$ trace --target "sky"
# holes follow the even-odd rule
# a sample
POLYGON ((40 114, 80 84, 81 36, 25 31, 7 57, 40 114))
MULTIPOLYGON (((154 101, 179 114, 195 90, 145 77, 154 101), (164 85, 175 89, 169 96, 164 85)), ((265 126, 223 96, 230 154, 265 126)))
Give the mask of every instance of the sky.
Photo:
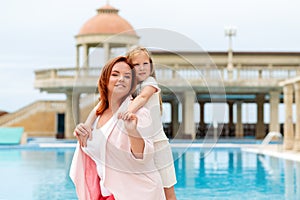
MULTIPOLYGON (((153 0, 149 1, 133 0, 109 0, 111 5, 120 10, 118 14, 124 18, 137 30, 148 29, 160 29, 175 32, 191 41, 205 51, 226 51, 228 47, 228 38, 225 37, 224 28, 228 26, 236 26, 237 33, 233 40, 233 51, 275 51, 300 52, 300 1, 296 0, 186 0, 153 0)), ((96 10, 106 4, 107 0, 29 0, 25 1, 15 0, 1 0, 0 18, 0 110, 14 112, 38 100, 65 99, 65 95, 41 93, 38 89, 34 89, 34 70, 75 66, 75 36, 86 21, 97 14, 96 10)), ((177 40, 174 44, 181 42, 177 40)))

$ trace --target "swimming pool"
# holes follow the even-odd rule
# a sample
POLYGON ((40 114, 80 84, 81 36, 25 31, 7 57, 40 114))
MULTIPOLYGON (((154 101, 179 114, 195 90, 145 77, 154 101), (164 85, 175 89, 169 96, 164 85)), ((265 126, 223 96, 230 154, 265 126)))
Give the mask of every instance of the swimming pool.
MULTIPOLYGON (((300 199, 300 163, 281 159, 244 152, 239 148, 214 148, 211 152, 211 149, 199 148, 173 148, 174 161, 178 182, 175 187, 178 200, 213 199, 277 199, 300 199)), ((74 148, 35 148, 0 148, 0 200, 9 199, 7 200, 22 199, 26 200, 55 199, 61 199, 63 200, 76 199, 75 189, 68 175, 69 169, 73 154, 74 148)))
MULTIPOLYGON (((190 150, 181 155, 181 157, 175 160, 176 173, 179 181, 176 187, 176 193, 179 199, 232 199, 253 199, 257 200, 268 199, 289 199, 293 200, 300 199, 300 190, 299 186, 300 180, 300 163, 251 153, 243 152, 238 148, 224 148, 220 149, 216 148, 212 151, 200 151, 196 149, 190 150)), ((174 152, 175 157, 181 153, 174 152)))

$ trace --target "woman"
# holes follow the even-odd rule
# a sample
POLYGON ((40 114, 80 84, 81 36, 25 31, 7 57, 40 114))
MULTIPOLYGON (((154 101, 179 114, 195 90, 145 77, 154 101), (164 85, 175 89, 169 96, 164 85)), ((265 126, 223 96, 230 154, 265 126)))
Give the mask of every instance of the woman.
POLYGON ((151 138, 151 119, 148 109, 142 108, 134 114, 132 113, 128 119, 124 120, 117 117, 118 113, 126 111, 130 102, 130 94, 135 87, 135 75, 134 70, 128 63, 126 57, 117 57, 106 64, 102 70, 98 84, 98 88, 101 98, 100 104, 97 110, 97 118, 95 121, 92 134, 94 140, 89 140, 87 147, 81 148, 78 143, 75 151, 70 171, 70 176, 76 187, 77 194, 80 199, 104 199, 131 200, 135 199, 164 200, 165 198, 162 184, 160 176, 155 167, 153 156, 153 143, 147 138, 151 138))

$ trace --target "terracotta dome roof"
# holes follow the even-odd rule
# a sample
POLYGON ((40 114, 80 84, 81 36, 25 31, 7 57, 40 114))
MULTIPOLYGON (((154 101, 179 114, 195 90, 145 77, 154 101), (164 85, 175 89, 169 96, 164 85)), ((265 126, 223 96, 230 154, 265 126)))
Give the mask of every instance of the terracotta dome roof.
POLYGON ((97 10, 98 14, 90 19, 84 24, 80 30, 78 35, 95 34, 115 34, 127 31, 127 34, 136 35, 136 32, 134 31, 132 26, 124 19, 118 15, 118 10, 113 7, 109 5, 105 5, 97 10))

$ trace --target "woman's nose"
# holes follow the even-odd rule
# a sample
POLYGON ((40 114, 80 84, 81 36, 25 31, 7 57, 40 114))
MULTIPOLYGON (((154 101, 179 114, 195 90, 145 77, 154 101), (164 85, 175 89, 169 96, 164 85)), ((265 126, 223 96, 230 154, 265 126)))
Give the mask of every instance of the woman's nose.
POLYGON ((124 76, 120 76, 119 79, 119 81, 124 81, 124 76))

